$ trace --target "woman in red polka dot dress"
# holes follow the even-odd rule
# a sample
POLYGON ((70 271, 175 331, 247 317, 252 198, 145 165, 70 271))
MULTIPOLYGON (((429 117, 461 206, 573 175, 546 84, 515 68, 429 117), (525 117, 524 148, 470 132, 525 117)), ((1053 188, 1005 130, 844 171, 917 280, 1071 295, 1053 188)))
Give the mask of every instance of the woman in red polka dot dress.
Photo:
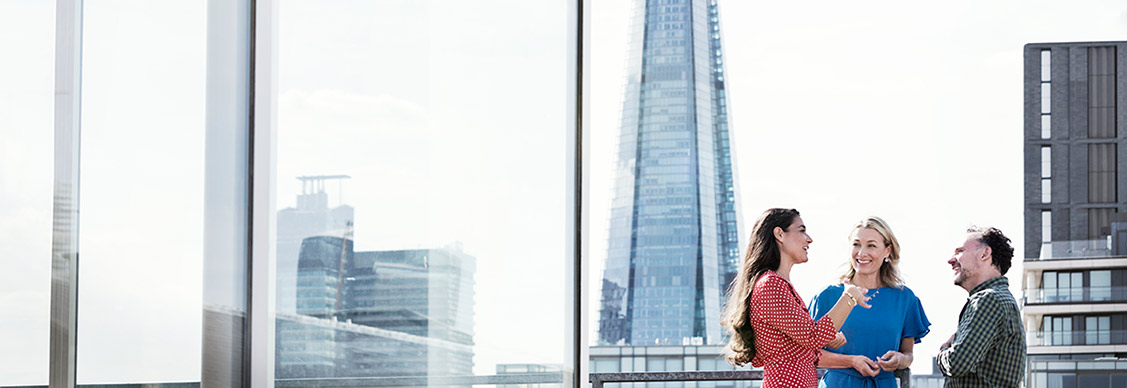
POLYGON ((763 388, 800 388, 817 387, 817 366, 820 349, 825 346, 836 348, 844 345, 846 339, 838 331, 854 306, 869 307, 866 289, 847 284, 839 300, 821 319, 813 321, 804 302, 788 280, 793 265, 808 261, 807 250, 812 241, 797 210, 774 208, 763 213, 753 227, 751 239, 741 269, 731 287, 723 321, 730 337, 725 356, 732 365, 741 366, 749 363, 764 370, 763 388))

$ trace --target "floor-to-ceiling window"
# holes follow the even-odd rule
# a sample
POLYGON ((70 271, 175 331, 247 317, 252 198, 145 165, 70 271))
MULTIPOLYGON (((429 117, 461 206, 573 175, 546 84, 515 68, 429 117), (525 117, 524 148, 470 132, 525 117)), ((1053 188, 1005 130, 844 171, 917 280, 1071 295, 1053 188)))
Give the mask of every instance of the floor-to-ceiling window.
POLYGON ((434 384, 451 375, 450 384, 463 385, 494 375, 539 375, 528 383, 559 385, 574 367, 567 334, 576 330, 567 301, 575 286, 565 275, 572 262, 567 245, 568 95, 568 1, 320 1, 286 0, 279 2, 277 130, 276 217, 276 325, 275 376, 281 386, 305 378, 424 377, 434 384))
POLYGON ((53 2, 0 2, 0 52, 4 52, 3 70, 0 74, 0 92, 0 244, 4 251, 0 258, 0 304, 3 308, 0 320, 0 385, 45 385, 48 381, 48 362, 51 283, 53 129, 52 124, 53 88, 54 6, 53 2))

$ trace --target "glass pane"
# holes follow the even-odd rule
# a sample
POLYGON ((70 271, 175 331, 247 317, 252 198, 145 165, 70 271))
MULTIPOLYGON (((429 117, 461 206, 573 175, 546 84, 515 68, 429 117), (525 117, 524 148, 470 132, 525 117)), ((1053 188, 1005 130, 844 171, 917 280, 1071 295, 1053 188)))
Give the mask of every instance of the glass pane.
POLYGON ((1042 326, 1041 331, 1042 340, 1045 341, 1045 345, 1052 345, 1053 343, 1051 334, 1052 332, 1052 318, 1048 316, 1043 316, 1042 326))
POLYGON ((1097 322, 1097 317, 1085 317, 1085 344, 1098 344, 1097 340, 1099 328, 1097 322))
POLYGON ((1051 83, 1042 83, 1041 86, 1041 113, 1046 114, 1051 113, 1051 83))
POLYGON ((81 253, 78 326, 77 383, 146 383, 200 380, 201 330, 204 141, 205 3, 196 1, 161 2, 106 0, 85 3, 84 22, 80 246, 81 253))
POLYGON ((1100 344, 1111 344, 1111 326, 1110 317, 1105 316, 1103 317, 1099 317, 1097 321, 1099 329, 1098 340, 1100 344))
MULTIPOLYGON (((569 259, 564 255, 566 178, 566 1, 522 3, 448 0, 377 2, 294 0, 280 4, 277 200, 277 379, 487 375, 572 370, 563 339, 576 329, 565 317, 568 280, 562 275, 569 259)), ((560 385, 559 374, 537 384, 560 385)))
POLYGON ((1048 178, 1052 176, 1051 147, 1041 147, 1041 178, 1048 178))
POLYGON ((1111 270, 1094 270, 1089 273, 1090 295, 1092 301, 1107 301, 1111 300, 1111 270))
POLYGON ((1041 115, 1041 135, 1042 139, 1047 139, 1051 138, 1051 121, 1052 115, 1041 115))
POLYGON ((54 63, 55 13, 54 2, 0 1, 0 49, 5 58, 0 64, 0 129, 0 244, 5 249, 0 260, 0 306, 4 306, 0 326, 0 386, 46 385, 48 381, 52 238, 54 153, 54 63))
POLYGON ((1051 50, 1041 50, 1041 81, 1051 81, 1051 50))
MULTIPOLYGON (((1042 250, 1049 249, 1051 248, 1045 244, 1052 242, 1052 224, 1051 211, 1042 211, 1041 213, 1042 241, 1043 245, 1042 250)), ((1051 255, 1051 252, 1042 252, 1042 255, 1051 255)))
POLYGON ((1082 272, 1075 272, 1070 274, 1071 278, 1070 300, 1075 301, 1079 301, 1083 300, 1083 282, 1082 278, 1083 274, 1082 272))
POLYGON ((1050 178, 1041 179, 1042 203, 1051 203, 1052 179, 1050 178))

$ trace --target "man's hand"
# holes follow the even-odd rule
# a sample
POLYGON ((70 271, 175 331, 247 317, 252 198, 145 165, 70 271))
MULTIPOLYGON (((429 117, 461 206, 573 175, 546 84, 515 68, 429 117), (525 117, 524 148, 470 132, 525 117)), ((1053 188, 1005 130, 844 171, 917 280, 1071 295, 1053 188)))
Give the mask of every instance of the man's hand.
POLYGON ((846 344, 848 342, 842 332, 837 332, 834 339, 827 343, 826 347, 833 349, 837 349, 846 344))
POLYGON ((955 334, 952 334, 945 342, 941 344, 940 349, 941 351, 946 349, 950 347, 955 337, 955 334))

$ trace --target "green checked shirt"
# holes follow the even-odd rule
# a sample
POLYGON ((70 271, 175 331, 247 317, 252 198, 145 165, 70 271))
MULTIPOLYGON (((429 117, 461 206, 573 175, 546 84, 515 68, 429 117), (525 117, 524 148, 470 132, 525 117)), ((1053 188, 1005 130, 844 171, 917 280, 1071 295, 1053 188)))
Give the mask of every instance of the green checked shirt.
POLYGON ((1024 374, 1026 347, 1025 336, 1017 303, 1008 288, 1008 280, 1004 277, 995 277, 974 288, 960 314, 957 331, 950 347, 941 350, 937 359, 939 369, 946 377, 945 388, 982 387, 1019 387, 1024 374))

